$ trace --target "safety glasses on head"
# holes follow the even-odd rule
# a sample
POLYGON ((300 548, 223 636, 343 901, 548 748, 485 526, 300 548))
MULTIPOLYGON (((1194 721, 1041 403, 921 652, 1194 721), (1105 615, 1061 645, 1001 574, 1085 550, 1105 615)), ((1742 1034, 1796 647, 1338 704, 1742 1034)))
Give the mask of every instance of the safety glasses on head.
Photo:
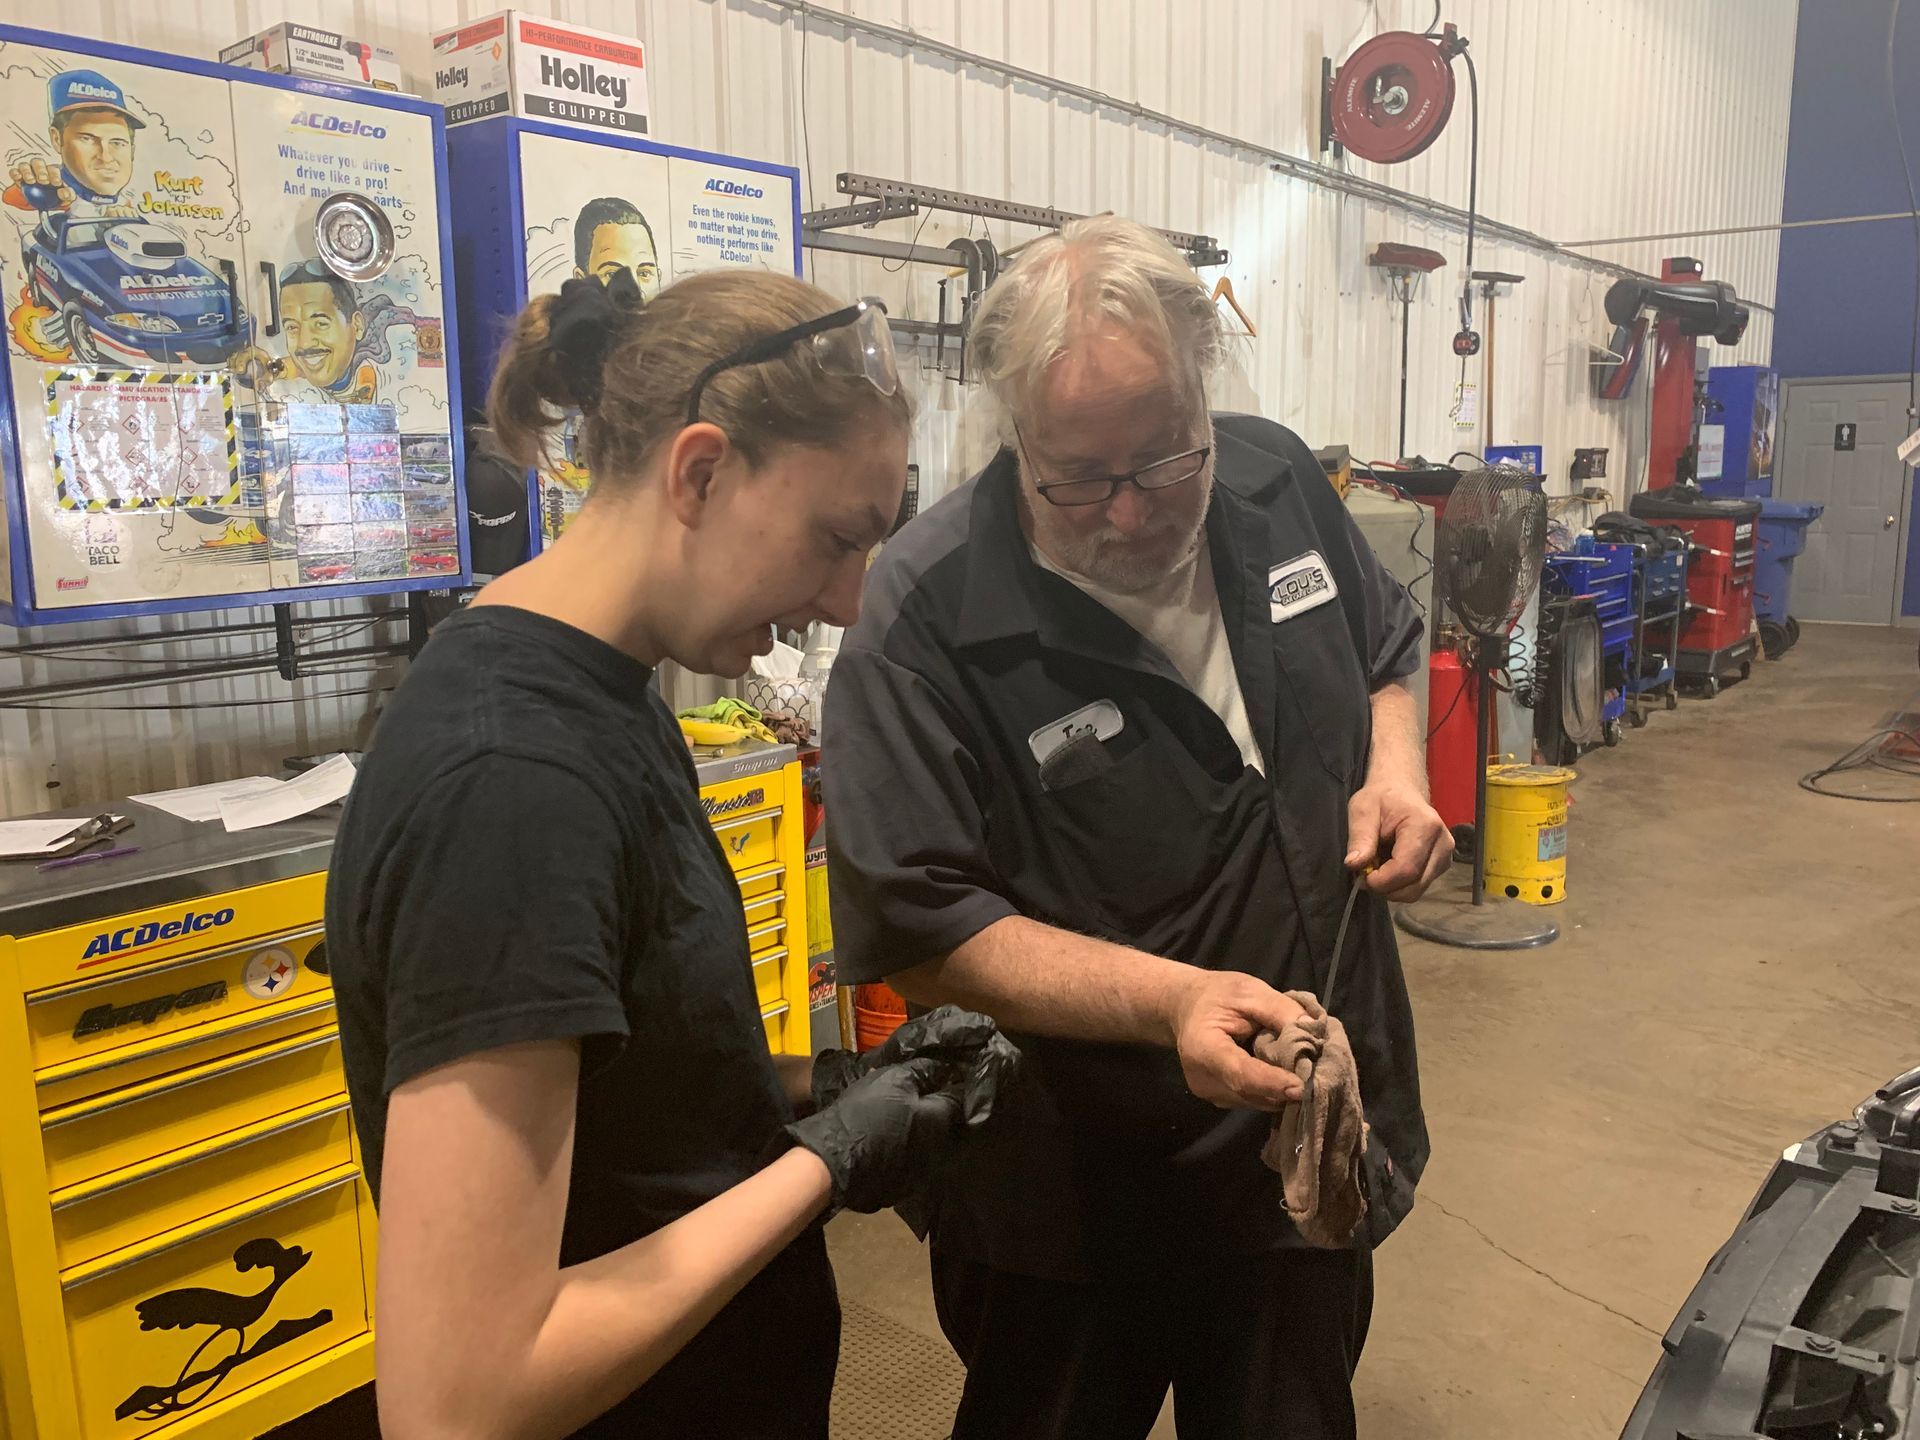
POLYGON ((777 359, 798 342, 809 341, 815 360, 826 373, 851 378, 865 378, 882 397, 894 396, 901 386, 884 303, 875 297, 866 297, 853 304, 757 340, 704 368, 696 378, 689 395, 685 423, 696 424, 703 391, 716 376, 728 370, 777 359))

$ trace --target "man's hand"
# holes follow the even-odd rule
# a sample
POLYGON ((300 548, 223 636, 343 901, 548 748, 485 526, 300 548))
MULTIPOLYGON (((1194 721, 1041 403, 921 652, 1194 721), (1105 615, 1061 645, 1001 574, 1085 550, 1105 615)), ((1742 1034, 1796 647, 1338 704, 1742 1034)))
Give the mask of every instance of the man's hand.
POLYGON ((1245 1108, 1276 1112, 1300 1097, 1302 1086, 1297 1076, 1254 1057, 1246 1047, 1261 1031, 1279 1032, 1288 1022, 1303 1013, 1302 1006, 1255 977, 1238 971, 1199 971, 1176 996, 1167 1018, 1188 1086, 1196 1096, 1224 1109, 1245 1108))
POLYGON ((44 159, 34 158, 13 166, 10 171, 10 178, 23 187, 31 185, 53 190, 59 208, 65 208, 71 205, 76 198, 75 192, 61 181, 59 173, 47 164, 44 159))
POLYGON ((1374 861, 1382 850, 1390 854, 1366 879, 1367 889, 1393 902, 1416 901, 1451 864, 1455 844, 1447 827, 1420 787, 1400 781, 1370 782, 1350 798, 1348 812, 1349 844, 1344 864, 1356 872, 1374 861))

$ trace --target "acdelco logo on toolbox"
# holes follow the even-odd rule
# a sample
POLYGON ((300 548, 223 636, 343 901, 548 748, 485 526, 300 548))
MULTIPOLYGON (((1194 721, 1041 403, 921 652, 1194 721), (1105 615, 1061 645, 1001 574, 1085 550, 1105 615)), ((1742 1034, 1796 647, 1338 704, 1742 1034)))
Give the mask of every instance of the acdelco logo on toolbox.
POLYGON ((137 926, 102 932, 92 938, 83 953, 78 968, 85 968, 119 958, 186 935, 215 929, 232 923, 236 913, 230 906, 211 912, 187 911, 177 919, 162 922, 150 921, 137 926))
POLYGON ((387 138, 386 128, 355 117, 343 117, 310 110, 297 114, 291 122, 292 126, 335 135, 364 137, 377 140, 387 138))
POLYGON ((764 189, 720 178, 708 178, 704 188, 708 191, 737 197, 757 199, 764 197, 764 189))

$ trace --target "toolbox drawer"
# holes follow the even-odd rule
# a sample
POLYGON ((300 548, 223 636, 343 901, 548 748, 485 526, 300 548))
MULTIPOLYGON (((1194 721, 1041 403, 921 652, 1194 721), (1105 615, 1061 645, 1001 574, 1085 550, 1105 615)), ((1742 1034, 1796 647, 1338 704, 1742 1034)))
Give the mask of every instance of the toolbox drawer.
POLYGON ((758 899, 771 896, 784 900, 786 869, 785 865, 775 864, 741 873, 736 870, 736 878, 741 890, 743 907, 758 899))
POLYGON ((26 998, 31 1063, 37 1072, 68 1065, 133 1044, 143 1044, 331 991, 328 977, 302 963, 322 938, 322 926, 313 925, 244 944, 213 949, 97 979, 85 979, 33 993, 26 998))
POLYGON ((750 914, 748 922, 748 936, 750 953, 757 959, 777 949, 783 948, 787 927, 786 919, 778 917, 755 923, 750 914))
POLYGON ((757 892, 750 896, 743 894, 742 905, 748 929, 750 933, 776 921, 784 925, 786 895, 783 889, 775 888, 757 892))
POLYGON ((713 827, 726 853, 730 865, 736 873, 753 870, 771 863, 777 859, 777 832, 783 816, 777 809, 763 814, 741 816, 716 821, 713 827))
POLYGON ((763 1012, 770 1006, 780 1003, 784 999, 782 970, 789 953, 784 946, 755 957, 752 967, 757 998, 763 1012))
POLYGON ((61 1279, 83 1440, 143 1435, 212 1401, 225 1400, 368 1330, 368 1311, 357 1206, 361 1187, 357 1170, 344 1165, 68 1270, 61 1279))
POLYGON ((766 1039, 770 1049, 776 1054, 782 1053, 782 1032, 791 1007, 784 1002, 780 1002, 770 1006, 763 1004, 762 1015, 766 1039))
POLYGON ((140 1083, 52 1109, 42 1115, 42 1137, 50 1187, 60 1190, 322 1100, 341 1097, 344 1083, 339 1037, 328 1005, 305 1022, 325 1027, 217 1058, 140 1083))
POLYGON ((269 1192, 353 1162, 348 1100, 342 1096, 319 1102, 55 1192, 51 1195, 57 1266, 63 1271, 149 1237, 197 1221, 218 1205, 215 1197, 269 1192))

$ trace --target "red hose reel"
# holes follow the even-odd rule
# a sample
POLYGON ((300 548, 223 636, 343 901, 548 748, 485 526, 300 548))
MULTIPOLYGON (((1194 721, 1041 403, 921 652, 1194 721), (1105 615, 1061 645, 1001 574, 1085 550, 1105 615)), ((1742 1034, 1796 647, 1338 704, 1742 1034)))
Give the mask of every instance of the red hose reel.
POLYGON ((1385 32, 1363 43, 1335 71, 1330 61, 1324 62, 1322 151, 1337 143, 1361 158, 1378 163, 1397 163, 1415 157, 1432 145, 1448 122, 1456 92, 1451 60, 1465 48, 1454 25, 1448 23, 1437 36, 1401 31, 1385 32))

